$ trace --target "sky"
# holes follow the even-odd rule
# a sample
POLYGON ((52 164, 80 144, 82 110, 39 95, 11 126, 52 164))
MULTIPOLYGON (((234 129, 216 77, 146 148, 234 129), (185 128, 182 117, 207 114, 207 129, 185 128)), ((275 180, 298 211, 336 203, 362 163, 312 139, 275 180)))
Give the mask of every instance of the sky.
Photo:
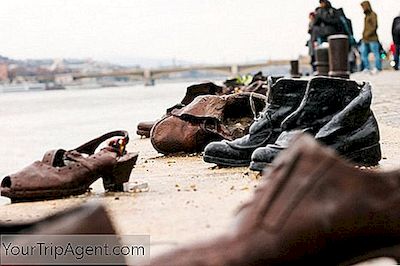
MULTIPOLYGON (((195 63, 238 63, 274 59, 292 59, 308 52, 305 46, 307 38, 308 13, 318 6, 318 0, 2 0, 0 11, 0 55, 19 59, 32 58, 92 58, 98 60, 123 62, 140 58, 151 58, 169 60, 182 60, 195 63)), ((378 33, 383 44, 388 46, 391 41, 391 27, 393 18, 400 13, 400 0, 371 0, 372 7, 378 15, 379 21, 378 33)), ((356 39, 361 37, 364 16, 360 6, 361 0, 331 0, 334 7, 343 7, 346 14, 352 20, 356 39)))

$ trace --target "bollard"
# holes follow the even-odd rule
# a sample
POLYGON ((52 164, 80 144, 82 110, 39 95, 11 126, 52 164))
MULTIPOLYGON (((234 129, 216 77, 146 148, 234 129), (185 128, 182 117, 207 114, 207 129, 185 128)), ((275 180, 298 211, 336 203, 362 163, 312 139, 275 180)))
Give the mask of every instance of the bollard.
POLYGON ((293 60, 289 62, 291 67, 290 72, 291 77, 294 78, 300 78, 301 76, 299 72, 299 61, 297 60, 293 60))
POLYGON ((346 78, 347 80, 350 76, 348 59, 349 49, 349 41, 347 35, 340 34, 338 35, 332 35, 328 37, 329 47, 329 76, 334 77, 346 78))
POLYGON ((328 48, 324 47, 317 47, 315 50, 316 59, 315 64, 317 70, 316 73, 317 76, 328 76, 329 72, 329 53, 328 48))

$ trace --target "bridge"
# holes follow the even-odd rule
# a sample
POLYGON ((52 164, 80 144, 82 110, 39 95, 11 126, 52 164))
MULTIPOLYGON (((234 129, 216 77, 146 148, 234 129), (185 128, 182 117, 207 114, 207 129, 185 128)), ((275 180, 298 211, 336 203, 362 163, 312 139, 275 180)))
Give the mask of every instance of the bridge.
POLYGON ((169 67, 153 69, 141 69, 141 68, 129 70, 107 72, 91 73, 77 74, 73 74, 73 79, 76 80, 87 78, 114 77, 132 77, 144 80, 145 85, 154 85, 154 80, 168 75, 174 73, 186 72, 193 71, 201 71, 225 74, 234 77, 241 74, 246 74, 252 71, 261 69, 262 68, 270 66, 286 66, 290 65, 290 60, 270 60, 263 63, 249 64, 220 65, 201 65, 185 66, 169 67))

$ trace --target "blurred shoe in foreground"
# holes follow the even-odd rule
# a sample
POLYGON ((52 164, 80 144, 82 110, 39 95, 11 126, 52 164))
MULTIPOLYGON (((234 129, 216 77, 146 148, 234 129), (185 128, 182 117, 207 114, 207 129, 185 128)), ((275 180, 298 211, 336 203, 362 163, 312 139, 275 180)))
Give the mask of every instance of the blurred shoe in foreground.
POLYGON ((350 265, 378 257, 391 257, 400 262, 400 211, 398 207, 400 203, 400 171, 384 172, 360 170, 342 160, 332 149, 320 146, 314 138, 305 134, 295 138, 290 148, 279 156, 268 171, 264 172, 264 181, 256 190, 252 200, 242 206, 238 214, 235 228, 229 228, 229 233, 211 241, 181 248, 153 259, 152 265, 198 266, 225 265, 350 265))
MULTIPOLYGON (((88 245, 92 247, 92 254, 95 245, 97 249, 102 241, 106 241, 109 248, 108 252, 114 247, 121 246, 120 242, 113 225, 104 207, 100 204, 92 202, 70 209, 31 223, 0 223, 0 232, 3 242, 2 252, 6 252, 5 248, 9 245, 20 247, 29 247, 37 249, 43 249, 43 252, 30 252, 16 257, 12 256, 6 258, 2 256, 3 262, 6 260, 16 262, 12 265, 40 265, 40 262, 51 263, 55 263, 54 247, 60 245, 67 250, 69 244, 70 246, 69 252, 80 254, 78 249, 73 249, 88 245), (37 246, 41 243, 42 247, 37 246), (45 248, 48 248, 45 252, 45 248)), ((70 256, 71 253, 60 253, 58 249, 57 254, 58 259, 63 260, 67 260, 68 264, 82 262, 86 260, 100 262, 106 261, 114 263, 111 265, 126 265, 124 256, 118 255, 112 257, 99 252, 103 257, 90 256, 76 260, 74 256, 70 256)), ((1 254, 7 257, 7 252, 1 254)))
POLYGON ((26 223, 20 223, 16 222, 8 223, 0 223, 0 235, 9 234, 26 234, 49 235, 93 234, 116 234, 111 221, 106 211, 102 205, 94 202, 87 203, 75 208, 72 208, 34 222, 26 223))

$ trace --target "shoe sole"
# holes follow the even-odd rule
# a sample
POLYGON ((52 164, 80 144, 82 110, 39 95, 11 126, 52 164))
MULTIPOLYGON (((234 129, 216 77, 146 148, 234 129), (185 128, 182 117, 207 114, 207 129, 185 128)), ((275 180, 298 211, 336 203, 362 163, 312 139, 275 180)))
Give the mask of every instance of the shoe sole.
POLYGON ((372 145, 345 155, 343 156, 346 158, 350 160, 354 163, 356 164, 360 164, 362 166, 373 166, 378 165, 380 160, 381 160, 381 151, 380 144, 378 143, 373 145, 372 145))
POLYGON ((206 155, 204 155, 203 158, 204 161, 208 163, 214 163, 220 166, 237 167, 248 167, 250 163, 250 160, 236 160, 224 158, 215 157, 206 155))
POLYGON ((270 163, 262 162, 258 162, 252 161, 250 164, 250 170, 255 171, 261 172, 267 167, 271 165, 270 163))

